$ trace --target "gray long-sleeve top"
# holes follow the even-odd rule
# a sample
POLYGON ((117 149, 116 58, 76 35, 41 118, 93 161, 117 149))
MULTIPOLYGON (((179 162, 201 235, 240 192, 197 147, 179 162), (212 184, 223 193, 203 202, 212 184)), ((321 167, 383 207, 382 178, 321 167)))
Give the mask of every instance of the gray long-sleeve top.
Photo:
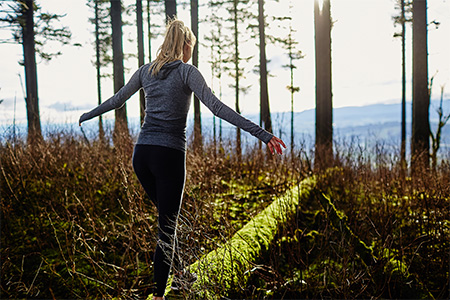
POLYGON ((201 73, 195 66, 183 63, 180 59, 173 62, 165 64, 156 76, 152 76, 150 71, 150 64, 144 65, 135 72, 127 84, 120 89, 115 95, 94 109, 80 117, 80 123, 122 106, 135 93, 142 87, 145 93, 145 118, 136 144, 141 144, 165 146, 183 151, 186 151, 186 123, 188 111, 190 107, 192 91, 210 110, 213 114, 248 132, 267 144, 272 139, 273 135, 234 111, 218 99, 207 85, 201 73))

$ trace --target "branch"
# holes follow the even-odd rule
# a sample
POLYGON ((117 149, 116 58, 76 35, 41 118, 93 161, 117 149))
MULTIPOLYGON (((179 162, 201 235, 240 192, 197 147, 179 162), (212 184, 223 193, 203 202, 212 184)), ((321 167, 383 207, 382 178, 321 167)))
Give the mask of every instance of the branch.
POLYGON ((18 44, 18 42, 11 38, 12 39, 0 39, 0 44, 18 44))
MULTIPOLYGON (((16 27, 18 28, 21 26, 18 24, 12 24, 8 25, 0 26, 0 29, 8 29, 12 27, 16 27)), ((1 19, 0 22, 2 21, 1 19)))

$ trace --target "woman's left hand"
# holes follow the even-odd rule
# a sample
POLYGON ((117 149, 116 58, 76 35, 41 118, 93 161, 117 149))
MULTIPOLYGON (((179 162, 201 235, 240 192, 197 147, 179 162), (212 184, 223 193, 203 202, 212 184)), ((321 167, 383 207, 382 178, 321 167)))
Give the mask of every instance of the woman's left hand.
POLYGON ((272 155, 276 153, 274 152, 275 150, 277 154, 282 154, 282 150, 281 146, 283 146, 285 149, 286 147, 283 141, 280 139, 274 136, 272 138, 267 145, 268 145, 269 149, 272 154, 272 155))

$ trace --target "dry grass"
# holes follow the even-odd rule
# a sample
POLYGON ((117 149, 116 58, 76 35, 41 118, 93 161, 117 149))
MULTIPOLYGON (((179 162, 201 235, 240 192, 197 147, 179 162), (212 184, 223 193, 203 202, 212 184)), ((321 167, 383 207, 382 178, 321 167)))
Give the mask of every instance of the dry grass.
MULTIPOLYGON (((86 141, 72 132, 59 132, 51 135, 42 143, 30 146, 7 139, 0 145, 1 173, 1 298, 107 298, 136 299, 145 295, 152 273, 152 256, 155 243, 156 212, 144 195, 131 167, 132 143, 111 147, 111 142, 86 141)), ((421 287, 437 298, 448 297, 449 200, 450 157, 444 157, 435 171, 424 172, 413 179, 402 176, 395 149, 379 143, 373 151, 351 142, 335 148, 335 164, 340 170, 340 176, 323 178, 319 191, 331 196, 337 209, 347 217, 347 223, 356 236, 372 247, 378 262, 366 267, 358 260, 353 241, 332 224, 325 209, 313 198, 301 205, 296 218, 281 230, 268 255, 256 263, 248 286, 238 287, 233 291, 227 291, 230 297, 263 298, 408 298, 407 287, 421 287), (411 276, 405 283, 403 265, 411 276)), ((232 144, 224 144, 220 149, 207 141, 202 152, 187 151, 187 181, 179 228, 179 249, 182 267, 193 263, 197 258, 225 242, 250 219, 270 203, 272 198, 283 193, 290 185, 312 174, 313 152, 301 146, 294 154, 272 157, 256 146, 245 149, 241 162, 236 159, 232 144)))

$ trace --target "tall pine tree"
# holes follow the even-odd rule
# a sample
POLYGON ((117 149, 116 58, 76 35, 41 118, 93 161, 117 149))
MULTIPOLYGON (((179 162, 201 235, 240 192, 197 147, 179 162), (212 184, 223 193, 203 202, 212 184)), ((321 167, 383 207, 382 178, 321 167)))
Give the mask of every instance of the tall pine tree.
MULTIPOLYGON (((211 12, 208 19, 210 31, 205 37, 206 41, 210 42, 211 53, 209 62, 211 66, 212 82, 211 88, 215 91, 214 84, 214 79, 217 78, 218 82, 218 95, 219 99, 222 99, 222 75, 225 69, 224 66, 224 56, 223 58, 224 49, 227 45, 225 43, 222 35, 224 20, 221 13, 222 1, 213 1, 207 2, 211 12)), ((214 149, 216 149, 217 139, 217 132, 216 117, 213 115, 213 129, 214 149)), ((219 118, 219 127, 218 140, 220 146, 222 143, 222 119, 219 118)))
POLYGON ((400 24, 401 28, 401 33, 395 33, 393 37, 400 37, 402 46, 401 45, 402 59, 402 91, 401 114, 401 157, 400 162, 403 172, 405 172, 407 163, 406 162, 406 23, 411 21, 411 18, 407 18, 408 9, 411 5, 411 3, 404 0, 397 0, 397 5, 400 10, 400 15, 394 17, 394 24, 400 24))
POLYGON ((266 131, 272 132, 272 126, 269 101, 268 86, 267 57, 266 59, 266 42, 265 27, 264 0, 258 0, 258 17, 259 39, 259 47, 260 61, 259 65, 260 81, 260 124, 266 131))
MULTIPOLYGON (((144 48, 144 34, 143 29, 142 4, 142 0, 136 0, 136 22, 137 32, 138 54, 138 66, 140 67, 145 64, 144 63, 144 55, 145 57, 144 48)), ((145 98, 143 89, 141 89, 139 93, 140 102, 140 118, 141 124, 143 123, 145 115, 145 98)))
POLYGON ((165 0, 165 7, 166 21, 170 19, 172 19, 177 16, 177 5, 176 0, 165 0))
POLYGON ((20 12, 23 22, 23 26, 21 23, 22 31, 22 41, 25 72, 26 94, 26 104, 28 127, 28 141, 30 142, 42 138, 40 119, 38 95, 37 71, 36 64, 35 35, 34 29, 35 27, 34 20, 34 0, 27 0, 20 4, 20 12))
POLYGON ((290 115, 291 113, 290 124, 290 145, 291 154, 295 153, 294 152, 294 94, 300 91, 300 87, 296 86, 294 83, 294 70, 298 67, 295 65, 295 61, 304 58, 301 50, 297 50, 298 42, 294 39, 294 35, 295 31, 292 25, 292 1, 289 2, 289 16, 274 17, 274 21, 277 20, 283 23, 281 23, 280 27, 287 30, 287 36, 283 38, 277 37, 270 37, 273 41, 280 44, 287 52, 287 56, 289 60, 289 63, 282 66, 290 71, 290 84, 286 86, 290 93, 291 106, 290 115), (289 23, 288 27, 286 28, 284 24, 287 20, 289 23))
MULTIPOLYGON (((123 86, 125 82, 124 77, 124 61, 122 34, 122 7, 121 0, 110 0, 111 6, 110 14, 111 14, 112 37, 113 59, 114 92, 117 93, 123 86)), ((115 143, 120 142, 116 138, 123 137, 128 137, 129 134, 128 129, 127 114, 126 103, 120 108, 115 110, 115 125, 114 129, 115 143)))
POLYGON ((413 0, 413 79, 412 118, 411 163, 413 170, 424 169, 429 169, 430 128, 429 119, 429 100, 428 77, 427 29, 427 0, 413 0))
POLYGON ((42 139, 42 133, 40 119, 38 89, 37 69, 36 62, 36 54, 45 61, 49 61, 54 57, 60 55, 61 51, 51 53, 44 51, 44 46, 47 41, 57 41, 64 45, 69 43, 71 37, 71 33, 67 27, 63 27, 55 28, 53 23, 60 20, 62 16, 41 11, 36 2, 32 0, 25 0, 21 1, 3 1, 1 5, 9 6, 10 12, 6 13, 4 17, 0 18, 0 23, 6 23, 11 29, 13 33, 13 39, 1 42, 12 42, 22 44, 23 50, 23 61, 19 63, 23 65, 25 70, 26 104, 28 131, 27 139, 29 144, 42 139), (40 26, 34 20, 39 20, 40 26))
MULTIPOLYGON (((230 85, 234 88, 235 94, 235 111, 240 114, 240 94, 245 93, 248 89, 248 87, 242 85, 241 79, 242 80, 244 73, 242 62, 250 60, 241 56, 240 49, 240 41, 242 27, 245 27, 241 25, 246 23, 248 19, 248 9, 250 4, 248 0, 232 0, 224 3, 227 4, 227 9, 230 15, 230 20, 232 24, 230 28, 232 32, 230 44, 232 48, 229 59, 224 60, 232 66, 229 68, 231 77, 234 79, 234 84, 230 85)), ((236 129, 236 156, 240 162, 242 153, 241 146, 241 131, 238 126, 236 129)))
MULTIPOLYGON (((198 67, 198 61, 199 35, 199 27, 198 4, 198 0, 191 0, 190 5, 191 3, 191 28, 194 34, 197 38, 197 42, 193 50, 192 61, 194 66, 198 67)), ((201 119, 200 102, 197 96, 194 94, 194 148, 202 148, 202 140, 201 119)))
MULTIPOLYGON (((95 60, 97 87, 97 101, 99 106, 102 101, 102 95, 101 80, 104 75, 101 70, 112 62, 109 53, 111 49, 111 36, 110 17, 108 8, 105 6, 110 2, 107 0, 91 0, 86 4, 94 10, 94 17, 89 19, 94 25, 96 59, 95 60)), ((104 140, 103 116, 99 116, 99 136, 100 140, 104 140)))
POLYGON ((331 54, 331 27, 330 0, 323 0, 323 4, 321 8, 317 0, 314 3, 315 29, 315 52, 316 74, 316 124, 315 157, 315 168, 322 169, 329 167, 332 161, 333 151, 332 105, 331 54))

